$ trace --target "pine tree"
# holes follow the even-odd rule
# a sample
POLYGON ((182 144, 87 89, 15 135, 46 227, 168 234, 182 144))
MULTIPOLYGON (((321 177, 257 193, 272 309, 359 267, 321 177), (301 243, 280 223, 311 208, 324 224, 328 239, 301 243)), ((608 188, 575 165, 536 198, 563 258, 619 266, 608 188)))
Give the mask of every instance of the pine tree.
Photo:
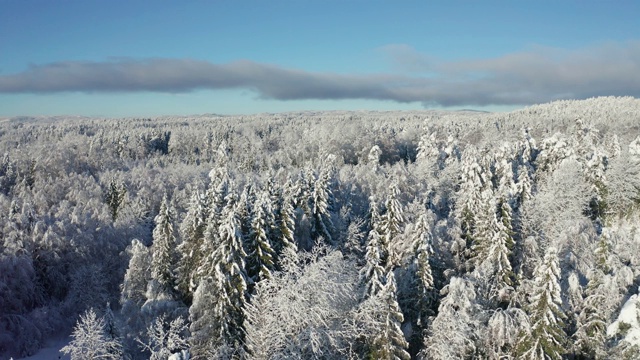
POLYGON ((379 295, 382 299, 384 306, 381 310, 383 319, 381 328, 378 336, 373 339, 372 350, 370 356, 375 359, 388 360, 409 360, 410 356, 407 350, 408 344, 401 329, 401 324, 405 320, 397 301, 397 290, 395 278, 393 271, 389 271, 386 276, 387 282, 379 295))
POLYGON ((400 233, 401 227, 404 221, 403 214, 403 210, 398 198, 400 192, 398 187, 395 183, 389 187, 389 193, 385 202, 385 212, 381 215, 378 227, 381 241, 380 245, 381 249, 381 260, 385 267, 386 272, 399 264, 399 255, 395 253, 395 239, 400 233))
POLYGON ((199 284, 193 296, 193 302, 189 309, 190 327, 189 326, 190 333, 189 342, 191 349, 191 353, 196 360, 200 359, 204 360, 212 358, 214 351, 220 344, 222 335, 220 332, 221 327, 220 323, 221 319, 219 313, 221 310, 219 306, 220 302, 218 294, 223 294, 220 288, 221 284, 217 282, 211 277, 206 277, 199 281, 199 284))
POLYGON ((107 190, 105 191, 104 198, 105 201, 109 207, 110 213, 113 221, 116 221, 120 210, 124 202, 126 194, 126 188, 122 182, 118 182, 115 178, 112 178, 109 183, 107 190))
POLYGON ((416 268, 417 290, 418 326, 425 326, 426 317, 432 315, 432 307, 436 299, 436 295, 434 285, 434 280, 431 265, 431 259, 434 254, 430 227, 428 223, 428 216, 426 212, 419 217, 415 228, 413 232, 414 263, 416 268))
POLYGON ((169 294, 174 293, 175 283, 175 279, 174 270, 176 262, 176 255, 175 251, 176 245, 176 240, 172 223, 173 219, 173 212, 166 196, 161 205, 160 211, 155 220, 155 227, 153 231, 153 246, 151 247, 152 257, 151 269, 152 278, 157 281, 163 291, 169 294))
POLYGON ((382 264, 380 245, 381 239, 380 235, 375 227, 370 232, 368 238, 365 257, 366 263, 361 273, 365 284, 366 294, 373 296, 381 292, 384 286, 385 280, 385 270, 382 264))
POLYGON ((103 317, 104 325, 104 332, 107 338, 115 340, 119 339, 119 332, 117 326, 115 322, 115 318, 109 302, 107 302, 105 312, 103 317))
POLYGON ((255 206, 252 216, 250 233, 247 240, 247 274, 249 278, 254 283, 266 278, 270 278, 271 274, 274 269, 274 251, 267 234, 269 229, 267 216, 268 206, 270 200, 267 193, 262 193, 255 206))
POLYGON ((484 170, 478 162, 479 155, 474 147, 470 146, 465 150, 462 160, 462 165, 458 189, 455 196, 454 216, 460 227, 460 237, 465 244, 465 248, 462 255, 464 268, 459 270, 462 272, 473 270, 474 262, 467 261, 474 256, 474 252, 473 247, 476 242, 475 235, 483 230, 476 229, 478 220, 478 214, 482 213, 481 209, 483 204, 486 204, 487 198, 486 193, 488 180, 484 170))
POLYGON ((326 242, 331 245, 335 245, 333 240, 332 233, 334 230, 334 226, 331 219, 330 208, 333 196, 329 186, 330 182, 329 174, 325 172, 316 177, 312 172, 310 175, 310 179, 315 179, 312 187, 311 200, 311 214, 313 218, 312 227, 312 234, 314 238, 323 237, 326 242))
POLYGON ((217 347, 224 345, 240 348, 243 342, 244 334, 242 326, 243 322, 243 310, 246 299, 247 283, 247 276, 245 266, 246 254, 243 247, 240 229, 240 222, 237 215, 237 200, 235 194, 231 193, 225 199, 226 205, 221 214, 222 221, 218 230, 218 245, 213 252, 208 255, 204 262, 200 272, 203 276, 196 294, 190 313, 192 323, 191 330, 194 338, 195 356, 206 357, 217 347))
POLYGON ((472 359, 476 351, 476 343, 479 337, 478 330, 481 326, 478 317, 482 316, 482 311, 476 302, 476 295, 473 283, 469 280, 457 277, 452 277, 448 285, 444 287, 441 293, 446 295, 440 302, 437 315, 433 320, 424 342, 425 346, 419 354, 419 358, 432 360, 467 359, 472 359))
POLYGON ((512 150, 509 143, 505 143, 497 152, 493 166, 494 170, 495 184, 495 188, 497 193, 509 199, 512 197, 515 192, 514 173, 513 174, 512 150))
POLYGON ((610 234, 608 228, 603 228, 603 230, 594 252, 596 256, 595 268, 589 273, 589 280, 584 294, 584 298, 580 312, 578 316, 577 329, 573 337, 575 340, 575 347, 585 356, 596 359, 602 359, 606 358, 605 348, 607 319, 603 306, 607 301, 607 297, 610 296, 608 287, 605 282, 609 281, 608 276, 610 269, 608 262, 608 258, 610 250, 610 234))
POLYGON ((276 240, 281 239, 282 236, 280 232, 281 228, 278 215, 281 211, 283 204, 283 197, 281 188, 278 185, 275 180, 275 175, 271 175, 268 180, 266 186, 266 194, 268 201, 263 201, 266 216, 267 236, 272 243, 273 248, 276 253, 281 252, 282 248, 280 243, 276 240))
POLYGON ((285 191, 284 198, 280 210, 278 223, 280 226, 280 234, 281 250, 278 256, 278 267, 284 271, 288 271, 296 267, 298 262, 298 249, 296 241, 294 237, 295 225, 295 212, 293 195, 290 188, 289 191, 285 191))
POLYGON ((207 213, 207 225, 210 225, 215 228, 219 226, 221 219, 220 220, 221 212, 225 205, 225 198, 229 192, 230 184, 230 180, 226 168, 214 168, 209 175, 211 181, 206 193, 207 213))
POLYGON ((439 150, 436 141, 436 131, 431 133, 427 133, 422 136, 418 144, 417 151, 416 162, 425 162, 431 160, 436 161, 439 155, 439 150))
POLYGON ((253 208, 256 201, 256 197, 255 192, 251 184, 247 184, 244 188, 238 202, 238 215, 240 219, 241 223, 241 233, 245 238, 248 237, 251 232, 251 228, 252 214, 254 210, 253 208))
POLYGON ((124 318, 122 336, 124 345, 127 350, 133 349, 137 349, 136 337, 143 336, 143 332, 145 325, 145 320, 141 311, 141 308, 147 300, 146 292, 148 284, 151 279, 151 256, 150 249, 148 248, 138 240, 134 239, 131 245, 127 250, 130 255, 129 265, 126 271, 123 282, 121 286, 121 297, 120 302, 122 306, 121 311, 122 318, 124 318))
POLYGON ((585 291, 585 297, 582 303, 582 307, 578 317, 576 334, 574 334, 575 346, 584 356, 595 359, 606 359, 606 354, 605 349, 607 320, 600 308, 607 300, 608 290, 604 284, 605 276, 601 271, 596 269, 592 274, 585 291))
POLYGON ((557 251, 553 246, 547 249, 543 262, 536 268, 534 291, 528 309, 531 326, 531 332, 523 332, 517 351, 518 358, 537 360, 555 359, 559 360, 563 358, 567 341, 567 336, 565 332, 563 322, 567 318, 562 308, 562 302, 560 286, 560 271, 557 251))
POLYGON ((202 252, 202 244, 207 223, 206 214, 207 208, 204 196, 197 191, 192 194, 189 208, 180 229, 182 241, 178 247, 179 256, 181 260, 179 266, 176 270, 177 274, 178 289, 188 304, 190 302, 197 285, 193 280, 196 270, 204 255, 202 252))
MULTIPOLYGON (((488 224, 486 243, 487 250, 479 255, 479 264, 476 272, 481 280, 484 284, 484 295, 494 306, 500 303, 505 303, 509 301, 510 290, 513 290, 515 275, 511 263, 511 259, 514 246, 514 242, 512 237, 513 233, 511 229, 511 209, 508 203, 504 198, 499 198, 499 203, 500 219, 498 219, 492 205, 488 208, 489 214, 486 213, 488 224)), ((478 235, 477 240, 483 238, 478 235)))
POLYGON ((215 270, 215 266, 212 262, 214 258, 213 257, 220 245, 220 235, 219 230, 222 219, 222 213, 226 205, 226 200, 228 196, 228 184, 226 180, 221 181, 218 185, 215 184, 216 177, 212 177, 212 181, 206 195, 208 207, 206 223, 198 255, 199 261, 197 262, 196 269, 191 275, 190 286, 193 288, 199 286, 201 279, 214 276, 215 270))
POLYGON ((518 206, 519 207, 526 202, 528 202, 532 197, 533 186, 532 181, 530 174, 530 167, 525 165, 519 165, 517 172, 517 181, 515 185, 517 202, 518 206))
POLYGON ((494 199, 492 189, 486 188, 481 195, 482 203, 478 206, 477 211, 474 217, 474 228, 471 237, 471 242, 469 251, 469 255, 466 267, 470 270, 474 269, 486 259, 488 255, 496 229, 497 224, 495 199, 494 199))

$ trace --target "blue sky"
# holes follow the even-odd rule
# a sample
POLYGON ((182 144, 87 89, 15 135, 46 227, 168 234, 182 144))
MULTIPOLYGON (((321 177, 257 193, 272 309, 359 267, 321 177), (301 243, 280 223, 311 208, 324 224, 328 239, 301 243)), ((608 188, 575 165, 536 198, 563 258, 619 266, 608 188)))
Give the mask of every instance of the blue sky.
POLYGON ((410 1, 342 0, 196 1, 0 0, 0 116, 33 115, 143 116, 210 113, 233 114, 301 110, 414 109, 431 108, 504 110, 557 99, 612 95, 640 96, 640 1, 410 1))

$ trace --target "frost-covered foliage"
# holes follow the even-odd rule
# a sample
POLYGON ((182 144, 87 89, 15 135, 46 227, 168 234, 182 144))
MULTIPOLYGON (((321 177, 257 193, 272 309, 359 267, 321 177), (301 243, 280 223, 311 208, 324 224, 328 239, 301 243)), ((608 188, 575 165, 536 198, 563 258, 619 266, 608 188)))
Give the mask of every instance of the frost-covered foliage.
POLYGON ((188 327, 183 317, 178 317, 169 323, 164 315, 156 318, 154 322, 147 328, 147 342, 140 341, 143 348, 151 353, 149 359, 154 360, 162 360, 167 359, 175 354, 179 354, 188 349, 187 333, 188 327))
POLYGON ((559 360, 563 358, 568 344, 567 335, 565 331, 567 317, 562 307, 561 291, 559 282, 560 272, 557 250, 555 247, 549 247, 542 262, 535 271, 534 285, 529 304, 526 308, 531 324, 530 329, 523 331, 517 349, 518 357, 524 359, 555 359, 559 360))
POLYGON ((72 334, 72 339, 70 343, 61 349, 62 353, 70 354, 72 360, 91 359, 98 359, 117 360, 121 358, 122 353, 121 346, 117 339, 111 338, 105 329, 105 320, 97 316, 93 309, 88 309, 80 318, 72 334))
POLYGON ((247 342, 247 349, 252 358, 261 359, 317 358, 344 358, 349 352, 350 340, 356 336, 348 330, 345 322, 355 309, 362 292, 356 267, 353 260, 345 258, 339 251, 320 248, 306 258, 307 266, 284 273, 275 273, 273 277, 262 281, 258 284, 254 295, 244 311, 247 342), (329 251, 325 256, 321 253, 329 251))
POLYGON ((109 338, 119 340, 123 357, 130 359, 163 358, 413 358, 437 359, 466 358, 507 359, 525 355, 534 358, 637 358, 631 315, 640 277, 640 101, 632 98, 598 98, 581 101, 560 101, 506 113, 425 111, 405 112, 309 112, 225 117, 210 115, 150 119, 12 118, 0 124, 0 359, 31 355, 53 335, 72 333, 75 319, 89 309, 106 309, 104 320, 109 338))

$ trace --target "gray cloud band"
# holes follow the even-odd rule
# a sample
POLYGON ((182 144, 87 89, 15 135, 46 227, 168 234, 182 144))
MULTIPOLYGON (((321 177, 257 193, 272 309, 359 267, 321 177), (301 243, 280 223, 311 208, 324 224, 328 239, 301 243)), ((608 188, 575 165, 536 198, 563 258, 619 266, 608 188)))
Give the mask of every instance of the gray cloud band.
POLYGON ((370 99, 403 102, 422 102, 429 105, 455 106, 460 105, 520 105, 569 98, 584 98, 602 95, 621 95, 640 96, 640 41, 621 44, 611 44, 570 52, 555 49, 539 48, 532 51, 507 55, 499 58, 458 62, 439 62, 425 57, 406 46, 391 46, 384 49, 396 63, 400 74, 343 75, 290 69, 248 61, 238 61, 226 64, 220 64, 188 59, 158 59, 136 60, 129 59, 100 62, 62 62, 33 66, 20 73, 0 76, 0 93, 113 92, 137 92, 141 91, 179 93, 205 89, 228 89, 241 88, 254 90, 261 98, 283 100, 318 99, 370 99))

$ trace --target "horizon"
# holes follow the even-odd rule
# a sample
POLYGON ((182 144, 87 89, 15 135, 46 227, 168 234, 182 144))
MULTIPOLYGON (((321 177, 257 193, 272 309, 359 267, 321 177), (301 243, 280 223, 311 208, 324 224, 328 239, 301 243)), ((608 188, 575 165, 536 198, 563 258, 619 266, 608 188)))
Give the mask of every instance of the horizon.
POLYGON ((615 7, 600 1, 583 1, 519 3, 491 1, 478 4, 461 1, 428 4, 412 1, 401 4, 384 1, 292 1, 215 3, 196 1, 186 4, 140 1, 106 3, 74 0, 59 2, 29 1, 0 1, 7 11, 0 12, 0 47, 7 56, 0 59, 0 117, 33 116, 144 117, 215 113, 225 116, 308 111, 380 111, 459 110, 505 112, 555 100, 577 100, 600 96, 640 96, 640 38, 634 17, 640 4, 629 1, 617 2, 615 7))

